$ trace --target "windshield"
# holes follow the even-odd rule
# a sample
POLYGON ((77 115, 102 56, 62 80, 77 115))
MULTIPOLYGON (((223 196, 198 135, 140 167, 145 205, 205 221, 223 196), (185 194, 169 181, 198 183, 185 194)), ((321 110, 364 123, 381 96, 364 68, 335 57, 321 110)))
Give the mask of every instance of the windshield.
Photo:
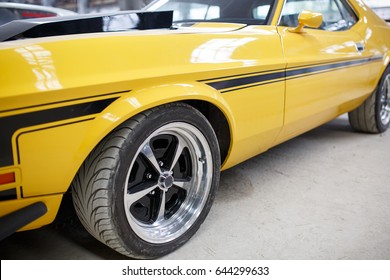
POLYGON ((173 20, 175 23, 186 22, 211 21, 232 22, 236 23, 255 24, 263 25, 268 24, 276 0, 156 0, 145 9, 151 11, 159 11, 174 10, 174 16, 173 20))

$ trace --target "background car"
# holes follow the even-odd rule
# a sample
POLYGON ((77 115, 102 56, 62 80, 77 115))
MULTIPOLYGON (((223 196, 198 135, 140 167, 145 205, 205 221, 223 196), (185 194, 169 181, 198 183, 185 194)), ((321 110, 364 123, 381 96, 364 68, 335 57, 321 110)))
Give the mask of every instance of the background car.
POLYGON ((154 2, 143 11, 17 21, 3 25, 0 29, 0 132, 0 238, 19 230, 28 230, 52 223, 65 193, 71 192, 75 209, 83 225, 95 238, 123 255, 135 258, 154 258, 170 253, 188 241, 200 227, 211 209, 218 188, 220 172, 348 112, 352 127, 357 131, 375 134, 386 132, 390 124, 390 27, 361 1, 343 0, 196 0, 190 1, 163 0, 154 2))
POLYGON ((390 0, 364 0, 365 3, 373 10, 382 18, 388 22, 390 22, 390 0))
POLYGON ((63 9, 44 6, 25 4, 18 3, 14 3, 0 2, 0 25, 1 25, 13 20, 22 19, 41 18, 59 16, 74 15, 77 13, 67 10, 63 9))

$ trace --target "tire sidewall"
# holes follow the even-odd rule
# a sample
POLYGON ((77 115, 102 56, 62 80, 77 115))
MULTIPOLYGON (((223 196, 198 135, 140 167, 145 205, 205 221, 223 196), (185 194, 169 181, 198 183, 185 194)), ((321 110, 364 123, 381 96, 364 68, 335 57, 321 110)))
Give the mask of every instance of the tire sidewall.
POLYGON ((219 172, 220 166, 219 149, 215 134, 211 126, 202 114, 201 114, 193 108, 184 104, 175 104, 172 106, 164 106, 153 109, 150 115, 137 125, 123 144, 121 148, 122 152, 119 155, 118 163, 109 181, 113 187, 111 190, 111 201, 113 216, 112 222, 117 234, 123 243, 122 245, 132 251, 132 255, 138 255, 143 258, 153 258, 164 255, 174 250, 179 247, 191 238, 205 219, 212 205, 219 182, 219 172), (186 232, 176 239, 167 243, 153 244, 145 241, 139 237, 132 229, 128 222, 124 206, 125 181, 130 167, 142 143, 155 131, 161 127, 173 122, 183 122, 188 123, 196 127, 205 137, 209 145, 212 152, 213 176, 208 197, 204 206, 198 218, 186 232))
POLYGON ((387 67, 382 76, 377 89, 376 93, 375 115, 378 132, 382 133, 383 132, 387 130, 389 128, 390 122, 386 124, 383 124, 381 118, 380 114, 381 110, 381 98, 385 80, 388 75, 390 75, 390 67, 387 67))

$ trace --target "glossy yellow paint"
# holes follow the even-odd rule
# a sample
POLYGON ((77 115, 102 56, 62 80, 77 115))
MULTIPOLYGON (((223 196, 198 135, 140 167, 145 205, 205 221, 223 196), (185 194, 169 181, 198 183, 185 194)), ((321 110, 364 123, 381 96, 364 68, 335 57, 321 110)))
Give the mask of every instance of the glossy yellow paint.
POLYGON ((74 168, 68 168, 74 165, 76 152, 79 148, 83 140, 86 136, 86 130, 90 127, 91 117, 87 118, 79 118, 72 120, 72 123, 62 121, 51 126, 43 125, 20 130, 15 133, 15 140, 17 144, 18 150, 20 165, 23 170, 23 197, 31 197, 56 193, 64 193, 69 185, 74 176, 74 168), (34 186, 33 188, 28 186, 34 186))
POLYGON ((313 77, 304 72, 290 79, 287 73, 286 90, 285 123, 282 131, 275 144, 278 144, 313 128, 357 107, 373 92, 383 71, 388 64, 389 44, 382 41, 378 38, 373 38, 373 33, 389 40, 390 29, 372 13, 367 13, 362 6, 358 5, 354 6, 360 19, 350 30, 334 32, 306 28, 304 33, 291 33, 289 28, 280 26, 278 30, 283 43, 288 68, 299 72, 300 69, 306 69, 312 65, 319 65, 325 68, 319 69, 313 77), (380 24, 379 30, 384 32, 373 32, 367 25, 369 18, 373 21, 372 25, 380 24), (346 66, 354 61, 364 61, 376 56, 381 59, 352 66, 346 66), (334 71, 327 71, 325 66, 337 63, 345 64, 344 66, 334 68, 334 71), (364 46, 364 51, 358 51, 357 44, 364 46), (362 30, 366 30, 371 35, 362 36, 362 30), (359 16, 364 13, 366 17, 359 16))
POLYGON ((319 65, 324 66, 324 70, 319 70, 314 77, 310 77, 306 72, 286 81, 286 93, 285 124, 280 141, 288 139, 334 118, 341 114, 351 110, 363 101, 374 88, 368 86, 369 73, 372 68, 380 68, 380 61, 349 67, 340 67, 331 71, 326 71, 326 66, 336 63, 347 63, 355 60, 364 59, 365 54, 357 51, 355 43, 362 41, 361 37, 353 33, 348 36, 343 32, 328 32, 320 30, 307 30, 305 34, 290 33, 287 28, 279 28, 285 49, 288 68, 298 71, 301 69, 307 69, 308 65, 319 65), (299 48, 293 47, 299 44, 299 48), (351 84, 356 85, 351 88, 351 84))
POLYGON ((298 23, 299 23, 297 27, 287 29, 291 32, 296 33, 305 33, 305 27, 315 28, 319 28, 321 25, 323 21, 323 16, 321 13, 304 10, 300 14, 298 18, 298 23))
POLYGON ((166 103, 194 100, 199 100, 212 104, 220 110, 229 124, 231 145, 222 169, 226 169, 293 137, 357 107, 374 89, 382 72, 389 65, 390 49, 389 28, 371 12, 366 12, 363 3, 351 1, 360 21, 348 31, 336 32, 306 29, 304 34, 291 33, 284 26, 277 26, 283 5, 281 0, 277 6, 271 26, 246 26, 242 24, 200 23, 191 28, 99 34, 88 34, 0 43, 0 121, 9 121, 12 164, 0 167, 0 174, 13 171, 17 174, 15 183, 0 186, 0 190, 16 189, 17 199, 0 202, 0 217, 36 201, 42 201, 50 206, 48 213, 25 229, 29 229, 50 223, 54 218, 62 198, 82 163, 94 147, 118 125, 140 112, 166 103), (108 102, 102 109, 73 115, 75 108, 87 109, 100 102, 108 102), (68 108, 66 112, 70 117, 56 118, 49 114, 57 114, 59 108, 68 108), (362 43, 366 49, 362 52, 357 52, 356 43, 362 43), (34 122, 22 120, 38 116, 41 121, 34 122), (330 65, 333 71, 324 71, 330 65), (12 122, 20 122, 14 128, 12 122), (305 74, 309 68, 312 75, 305 74))

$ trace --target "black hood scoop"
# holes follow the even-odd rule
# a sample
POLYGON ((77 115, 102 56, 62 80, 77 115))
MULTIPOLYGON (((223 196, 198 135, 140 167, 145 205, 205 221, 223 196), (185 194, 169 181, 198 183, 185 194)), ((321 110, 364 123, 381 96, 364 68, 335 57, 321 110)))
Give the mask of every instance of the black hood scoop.
POLYGON ((53 36, 103 32, 110 32, 130 30, 141 30, 167 28, 172 27, 173 11, 161 11, 157 12, 137 11, 125 11, 121 12, 102 14, 68 16, 26 20, 16 20, 0 26, 0 42, 21 39, 45 37, 53 36))

